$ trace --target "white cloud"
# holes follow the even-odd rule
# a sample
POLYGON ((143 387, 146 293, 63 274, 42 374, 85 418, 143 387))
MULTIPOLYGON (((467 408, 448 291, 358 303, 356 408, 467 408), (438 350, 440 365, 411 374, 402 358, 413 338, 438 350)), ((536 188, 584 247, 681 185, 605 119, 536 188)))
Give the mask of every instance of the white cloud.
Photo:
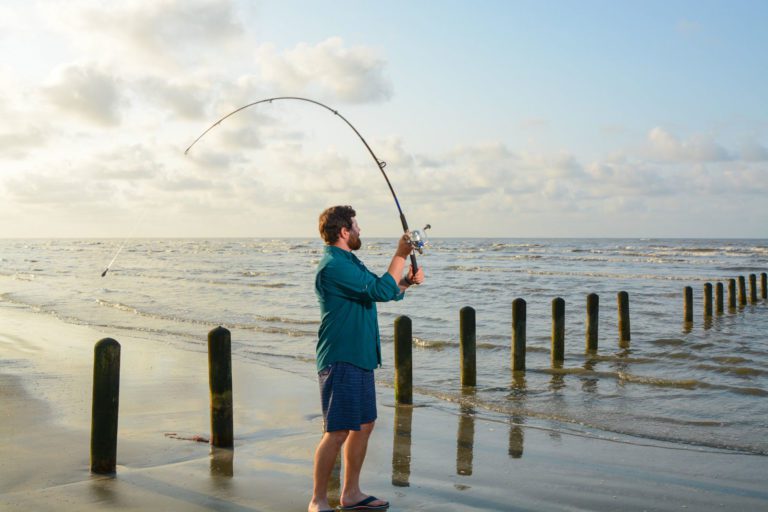
POLYGON ((112 62, 116 59, 129 66, 136 68, 155 66, 167 69, 198 62, 226 50, 229 43, 236 42, 244 31, 232 1, 224 0, 139 0, 106 4, 74 0, 66 2, 49 2, 42 4, 41 9, 55 29, 67 35, 69 40, 83 51, 104 61, 112 62))
POLYGON ((388 100, 392 94, 392 85, 384 76, 384 61, 371 49, 364 47, 355 47, 347 48, 341 38, 333 37, 314 45, 302 43, 292 49, 279 52, 273 44, 263 44, 256 50, 256 62, 260 68, 260 78, 271 84, 274 89, 286 91, 290 94, 306 94, 320 98, 331 98, 353 103, 362 103, 388 100))
POLYGON ((676 162, 701 162, 724 161, 732 159, 731 155, 721 146, 714 141, 710 136, 698 135, 686 141, 682 141, 669 132, 659 127, 655 127, 648 134, 649 157, 663 161, 676 162))
POLYGON ((13 131, 6 131, 0 132, 0 158, 21 159, 26 157, 30 151, 43 147, 47 141, 48 135, 47 131, 35 126, 21 126, 15 125, 13 131))
POLYGON ((755 141, 747 141, 742 144, 738 153, 741 159, 745 161, 756 162, 763 162, 768 161, 768 149, 755 141))
POLYGON ((138 81, 135 86, 136 92, 142 98, 159 108, 168 111, 178 118, 188 120, 199 120, 206 117, 206 109, 211 89, 208 85, 197 82, 183 82, 172 79, 161 79, 157 77, 148 77, 138 81))
POLYGON ((63 112, 70 113, 92 122, 106 126, 119 124, 121 116, 120 108, 124 101, 121 94, 120 80, 110 73, 93 64, 69 64, 60 67, 55 70, 49 83, 42 88, 43 95, 63 112))

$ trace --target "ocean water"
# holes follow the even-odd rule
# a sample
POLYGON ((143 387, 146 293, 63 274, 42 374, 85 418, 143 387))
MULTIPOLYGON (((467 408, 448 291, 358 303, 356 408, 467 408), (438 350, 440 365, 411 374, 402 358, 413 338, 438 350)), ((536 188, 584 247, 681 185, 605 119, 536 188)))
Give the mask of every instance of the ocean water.
MULTIPOLYGON (((712 449, 768 455, 768 303, 761 297, 760 274, 768 270, 768 240, 576 239, 435 239, 420 262, 427 274, 427 283, 408 292, 404 301, 379 305, 384 362, 376 381, 390 387, 393 377, 393 321, 400 314, 413 320, 415 401, 437 406, 459 401, 465 411, 514 423, 537 422, 552 430, 610 437, 615 434, 636 435, 641 442, 670 441, 691 449, 712 449), (478 387, 463 391, 459 382, 459 310, 466 305, 476 308, 478 387), (511 302, 519 296, 527 301, 527 372, 514 374, 510 371, 511 302), (561 369, 550 363, 551 301, 557 296, 566 300, 565 360, 561 369), (758 301, 730 311, 727 305, 727 279, 757 274, 758 301), (585 353, 585 296, 591 292, 600 295, 599 350, 594 354, 585 353), (702 300, 705 282, 726 284, 726 312, 705 321, 702 300), (632 339, 628 348, 618 347, 616 294, 621 290, 629 293, 632 339), (694 324, 683 324, 683 286, 694 287, 694 324)), ((0 307, 21 307, 74 323, 100 326, 118 340, 126 332, 185 350, 205 351, 207 330, 221 324, 233 331, 233 356, 312 377, 319 313, 314 292, 314 271, 323 250, 320 240, 309 239, 129 239, 108 275, 100 275, 121 244, 121 240, 0 240, 0 307)), ((374 272, 383 273, 394 250, 395 240, 365 239, 359 256, 374 272)))

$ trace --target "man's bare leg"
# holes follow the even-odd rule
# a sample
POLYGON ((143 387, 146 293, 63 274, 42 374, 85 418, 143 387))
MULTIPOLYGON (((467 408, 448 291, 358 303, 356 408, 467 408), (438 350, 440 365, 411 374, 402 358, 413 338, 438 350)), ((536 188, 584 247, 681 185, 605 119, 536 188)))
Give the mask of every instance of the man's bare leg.
MULTIPOLYGON (((369 497, 361 491, 359 483, 360 472, 366 455, 368 442, 370 436, 374 428, 375 422, 371 422, 360 426, 360 431, 350 431, 344 446, 344 479, 343 488, 340 499, 342 506, 348 506, 353 505, 369 497)), ((384 504, 384 500, 378 500, 369 504, 374 506, 384 504)))
POLYGON ((349 431, 343 430, 341 431, 325 432, 316 450, 314 461, 314 480, 313 495, 308 507, 308 512, 314 512, 331 509, 327 497, 328 483, 340 449, 348 437, 349 431))

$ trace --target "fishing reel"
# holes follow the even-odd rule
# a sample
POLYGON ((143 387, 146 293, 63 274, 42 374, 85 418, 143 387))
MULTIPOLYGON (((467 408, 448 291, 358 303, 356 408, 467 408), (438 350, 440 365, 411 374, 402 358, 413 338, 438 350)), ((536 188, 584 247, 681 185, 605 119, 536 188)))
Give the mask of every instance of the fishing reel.
POLYGON ((431 225, 427 223, 422 230, 414 230, 410 232, 410 242, 413 247, 419 254, 423 254, 424 248, 428 245, 428 241, 426 233, 427 229, 431 229, 431 225))

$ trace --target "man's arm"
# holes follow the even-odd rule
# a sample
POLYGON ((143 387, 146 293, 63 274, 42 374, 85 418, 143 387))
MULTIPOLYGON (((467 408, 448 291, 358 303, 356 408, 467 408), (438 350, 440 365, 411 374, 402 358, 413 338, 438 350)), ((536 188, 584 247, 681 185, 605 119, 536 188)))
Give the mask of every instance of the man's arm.
POLYGON ((417 285, 423 283, 424 277, 423 268, 420 266, 418 270, 415 275, 413 272, 413 267, 411 266, 407 275, 407 276, 402 277, 398 284, 398 285, 402 294, 406 290, 411 286, 415 284, 417 285))
POLYGON ((411 246, 409 234, 405 233, 399 240, 396 252, 392 259, 388 269, 388 272, 397 284, 401 283, 407 257, 411 254, 413 247, 411 246))
POLYGON ((410 240, 410 236, 406 232, 399 240, 397 251, 393 257, 389 267, 388 272, 393 278, 398 285, 401 293, 414 284, 421 284, 424 280, 424 275, 422 267, 414 275, 412 265, 407 276, 403 277, 403 270, 405 267, 408 257, 413 250, 410 240))

